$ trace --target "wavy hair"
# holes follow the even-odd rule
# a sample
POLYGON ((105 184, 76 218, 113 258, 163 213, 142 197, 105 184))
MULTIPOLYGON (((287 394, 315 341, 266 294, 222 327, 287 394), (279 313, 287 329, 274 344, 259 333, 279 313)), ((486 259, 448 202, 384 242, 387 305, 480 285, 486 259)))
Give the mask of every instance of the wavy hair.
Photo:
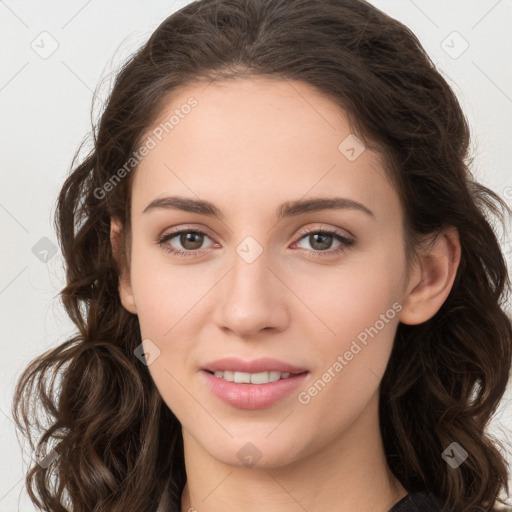
POLYGON ((177 507, 186 481, 181 424, 160 397, 146 367, 133 353, 142 341, 137 317, 123 309, 118 292, 120 272, 129 265, 131 185, 136 166, 107 188, 140 146, 142 138, 175 91, 193 83, 258 76, 279 80, 299 80, 314 87, 334 101, 347 114, 353 130, 364 143, 384 155, 387 173, 398 190, 403 205, 408 253, 414 255, 419 239, 451 225, 457 228, 463 253, 452 290, 440 310, 428 321, 416 326, 399 324, 392 353, 380 387, 380 422, 388 464, 407 491, 427 490, 439 498, 445 511, 493 510, 508 487, 506 459, 485 430, 506 389, 511 366, 512 328, 504 307, 511 289, 506 264, 493 223, 504 223, 511 210, 498 195, 473 179, 469 127, 455 95, 412 32, 404 25, 362 0, 201 0, 190 3, 167 18, 136 53, 120 68, 98 123, 93 126, 93 147, 83 159, 77 153, 58 197, 55 225, 66 267, 66 284, 59 294, 66 311, 78 329, 75 336, 31 361, 17 381, 12 411, 18 428, 30 442, 31 448, 54 455, 28 469, 25 484, 32 502, 50 512, 86 512, 154 511, 166 488, 177 507), (452 442, 458 442, 470 455, 456 470, 449 467, 440 455, 452 442), (113 255, 110 239, 110 219, 118 218, 123 226, 121 250, 113 255))

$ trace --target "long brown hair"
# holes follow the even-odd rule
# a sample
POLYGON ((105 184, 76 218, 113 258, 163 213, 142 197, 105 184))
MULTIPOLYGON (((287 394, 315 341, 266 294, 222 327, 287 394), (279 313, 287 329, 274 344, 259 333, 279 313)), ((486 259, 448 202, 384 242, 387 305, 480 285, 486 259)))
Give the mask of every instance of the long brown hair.
POLYGON ((197 81, 259 76, 282 80, 300 80, 317 88, 344 109, 358 138, 384 155, 388 172, 399 191, 404 210, 408 245, 413 253, 420 234, 434 234, 447 225, 458 228, 463 253, 451 293, 436 315, 419 326, 399 325, 389 363, 381 383, 380 422, 389 466, 408 491, 426 490, 439 497, 446 511, 493 510, 501 490, 508 493, 506 461, 484 430, 505 391, 511 366, 512 328, 503 307, 510 287, 506 264, 492 224, 511 212, 497 194, 476 182, 470 172, 469 127, 456 97, 411 30, 363 0, 204 0, 192 2, 166 19, 120 70, 94 134, 94 147, 83 160, 76 157, 58 198, 55 223, 67 273, 67 283, 61 292, 62 303, 78 330, 75 336, 32 361, 17 382, 13 407, 16 424, 32 445, 55 455, 42 464, 34 463, 25 477, 30 499, 47 511, 103 512, 154 511, 168 479, 171 496, 177 505, 186 480, 181 425, 159 395, 146 367, 133 353, 142 341, 137 317, 123 309, 118 293, 120 267, 128 264, 131 184, 136 165, 107 189, 104 185, 132 158, 146 132, 174 91, 197 81), (450 467, 440 454, 455 441, 470 455, 456 470, 450 467), (110 220, 114 217, 123 222, 123 249, 115 260, 110 241, 110 220))

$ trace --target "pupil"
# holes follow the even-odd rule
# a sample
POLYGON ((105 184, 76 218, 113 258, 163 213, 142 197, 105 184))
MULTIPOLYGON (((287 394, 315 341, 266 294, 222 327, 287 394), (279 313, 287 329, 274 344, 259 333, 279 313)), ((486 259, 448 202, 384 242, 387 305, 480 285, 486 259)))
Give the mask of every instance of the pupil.
POLYGON ((332 235, 324 234, 320 234, 316 233, 318 234, 310 235, 310 242, 313 248, 314 247, 316 242, 315 237, 319 237, 320 239, 320 247, 315 247, 320 250, 328 249, 332 240, 332 235), (311 237, 313 237, 313 242, 311 241, 311 237), (323 238, 323 242, 322 244, 322 240, 323 238))
POLYGON ((180 236, 180 242, 185 249, 194 250, 200 248, 202 244, 202 235, 198 233, 185 233, 180 236), (188 245, 191 242, 192 246, 188 245))

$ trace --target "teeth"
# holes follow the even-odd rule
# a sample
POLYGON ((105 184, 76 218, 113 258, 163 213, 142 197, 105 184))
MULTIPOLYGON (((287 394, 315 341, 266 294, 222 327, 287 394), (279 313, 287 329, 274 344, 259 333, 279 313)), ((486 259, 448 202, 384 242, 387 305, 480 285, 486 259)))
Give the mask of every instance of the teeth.
POLYGON ((255 373, 224 371, 215 371, 214 374, 216 377, 226 379, 224 380, 240 383, 263 384, 277 381, 281 379, 285 379, 290 376, 290 372, 267 371, 255 373))

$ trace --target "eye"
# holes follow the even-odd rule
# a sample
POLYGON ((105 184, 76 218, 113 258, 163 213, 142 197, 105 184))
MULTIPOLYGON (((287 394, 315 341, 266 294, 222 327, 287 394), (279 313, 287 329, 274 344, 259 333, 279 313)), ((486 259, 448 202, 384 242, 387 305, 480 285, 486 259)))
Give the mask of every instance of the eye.
MULTIPOLYGON (((308 229, 301 232, 301 237, 294 244, 301 248, 304 248, 300 245, 304 239, 313 249, 305 249, 314 257, 331 256, 339 254, 355 243, 354 239, 337 230, 319 229, 308 229), (339 244, 333 249, 330 249, 334 241, 339 244)), ((189 257, 194 256, 201 252, 205 238, 212 240, 205 232, 198 229, 184 229, 172 232, 156 238, 155 242, 167 252, 171 253, 179 257, 189 257), (179 244, 181 248, 174 245, 179 244), (174 243, 170 242, 175 239, 174 243)), ((215 243, 216 248, 221 245, 215 243)))
POLYGON ((312 256, 317 257, 324 256, 330 256, 341 253, 354 244, 355 240, 336 230, 320 229, 308 229, 295 244, 301 247, 300 244, 303 240, 312 247, 312 250, 308 250, 312 256), (333 242, 338 242, 338 245, 332 250, 330 250, 333 242))
POLYGON ((181 257, 192 256, 197 254, 204 242, 205 238, 210 238, 206 233, 200 230, 196 230, 186 229, 169 233, 157 238, 155 241, 159 245, 166 251, 181 257), (174 238, 178 240, 173 243, 179 243, 184 250, 175 247, 171 242, 174 238))

